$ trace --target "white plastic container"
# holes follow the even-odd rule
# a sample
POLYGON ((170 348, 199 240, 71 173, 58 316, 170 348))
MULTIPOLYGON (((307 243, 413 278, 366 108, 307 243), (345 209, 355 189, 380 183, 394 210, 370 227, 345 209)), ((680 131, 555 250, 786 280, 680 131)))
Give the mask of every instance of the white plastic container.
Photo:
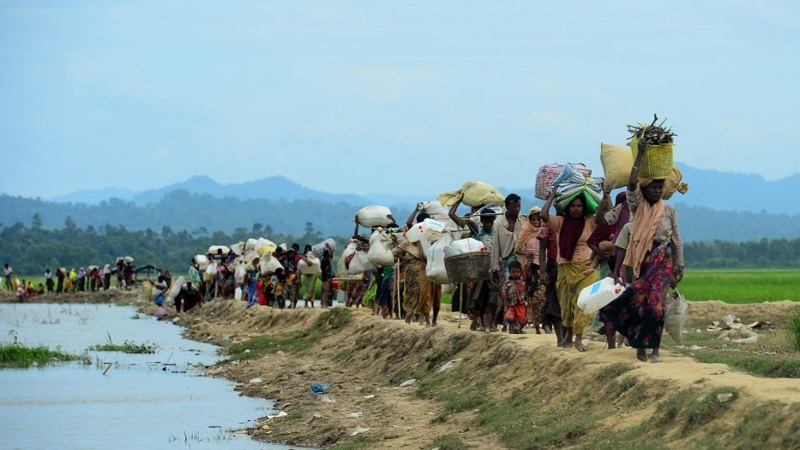
POLYGON ((441 238, 443 231, 445 227, 443 223, 439 221, 428 218, 423 221, 422 226, 422 230, 425 236, 430 242, 434 242, 441 238))
POLYGON ((602 308, 621 295, 626 288, 619 284, 615 284, 612 278, 607 277, 585 288, 580 292, 577 303, 577 306, 582 309, 584 313, 591 315, 595 314, 602 308))
POLYGON ((234 300, 242 300, 243 294, 243 292, 241 287, 236 287, 234 295, 234 300))

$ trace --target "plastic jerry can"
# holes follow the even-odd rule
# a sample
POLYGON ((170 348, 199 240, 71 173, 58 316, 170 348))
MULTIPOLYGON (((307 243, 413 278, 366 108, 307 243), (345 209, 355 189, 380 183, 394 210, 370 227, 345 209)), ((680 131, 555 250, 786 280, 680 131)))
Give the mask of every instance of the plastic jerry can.
POLYGON ((612 278, 607 277, 581 290, 578 298, 577 305, 584 313, 591 315, 595 314, 602 308, 621 295, 626 288, 619 284, 615 284, 612 278))

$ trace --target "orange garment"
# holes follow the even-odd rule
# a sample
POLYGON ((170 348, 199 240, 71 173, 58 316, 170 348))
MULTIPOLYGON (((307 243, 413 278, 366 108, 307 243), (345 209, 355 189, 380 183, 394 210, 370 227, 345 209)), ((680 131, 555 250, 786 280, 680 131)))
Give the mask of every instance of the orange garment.
MULTIPOLYGON (((589 217, 585 219, 584 228, 579 238, 571 261, 563 258, 558 251, 557 262, 558 264, 582 262, 591 260, 592 254, 592 250, 588 247, 587 243, 592 234, 597 226, 594 217, 589 217)), ((561 225, 563 224, 563 217, 557 216, 551 216, 547 224, 549 228, 555 232, 557 240, 559 238, 561 225)))
MULTIPOLYGON (((625 265, 633 268, 634 279, 638 279, 640 275, 641 266, 653 246, 653 238, 665 209, 664 201, 660 200, 651 205, 647 200, 640 202, 634 214, 630 239, 624 262, 625 265)), ((638 184, 639 189, 651 183, 652 179, 641 179, 638 184)))

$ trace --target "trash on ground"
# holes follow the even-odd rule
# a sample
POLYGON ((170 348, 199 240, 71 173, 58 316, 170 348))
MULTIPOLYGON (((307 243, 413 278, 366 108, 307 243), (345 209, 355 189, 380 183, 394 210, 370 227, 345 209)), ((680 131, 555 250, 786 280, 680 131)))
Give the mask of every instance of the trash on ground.
POLYGON ((346 417, 351 418, 358 418, 363 416, 363 412, 359 411, 360 412, 355 412, 347 414, 346 417))
POLYGON ((258 384, 263 382, 263 379, 259 377, 258 378, 254 378, 249 381, 250 384, 258 384))
POLYGON ((327 393, 331 391, 331 385, 328 383, 322 383, 316 382, 309 385, 309 390, 311 394, 322 394, 327 393))
POLYGON ((267 415, 267 419, 270 420, 277 418, 285 417, 289 415, 285 411, 281 411, 276 414, 267 415))
POLYGON ((410 379, 403 382, 398 386, 401 387, 407 387, 412 385, 416 383, 418 381, 415 379, 410 379))
POLYGON ((326 395, 322 395, 320 399, 321 402, 326 403, 333 403, 337 402, 335 400, 330 398, 326 395))
POLYGON ((735 397, 735 393, 728 393, 718 394, 716 397, 719 403, 724 403, 728 401, 729 401, 735 397))
POLYGON ((356 436, 364 433, 370 430, 370 428, 367 428, 358 426, 354 431, 350 433, 350 436, 356 436))
POLYGON ((365 394, 364 399, 371 399, 375 398, 375 395, 373 394, 369 394, 371 395, 366 395, 365 394))
POLYGON ((438 372, 443 372, 449 369, 457 362, 461 360, 461 358, 457 359, 451 360, 442 365, 438 372))

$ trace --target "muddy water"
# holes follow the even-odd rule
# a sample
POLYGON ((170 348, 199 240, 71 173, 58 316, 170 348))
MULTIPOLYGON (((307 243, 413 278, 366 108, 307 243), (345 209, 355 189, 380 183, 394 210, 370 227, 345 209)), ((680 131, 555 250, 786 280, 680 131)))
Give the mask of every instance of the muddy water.
POLYGON ((115 352, 88 352, 91 364, 73 363, 26 369, 0 369, 0 434, 3 448, 37 448, 130 449, 154 448, 197 449, 288 449, 293 447, 255 442, 246 435, 235 431, 253 425, 253 419, 274 413, 272 402, 239 396, 228 381, 204 376, 203 367, 217 361, 216 347, 183 339, 178 326, 136 313, 134 308, 109 305, 1 304, 0 309, 0 341, 11 342, 14 333, 22 344, 33 346, 42 344, 52 348, 59 346, 67 352, 82 354, 89 346, 111 342, 121 344, 127 340, 137 344, 150 343, 158 346, 157 353, 140 355, 115 352))

